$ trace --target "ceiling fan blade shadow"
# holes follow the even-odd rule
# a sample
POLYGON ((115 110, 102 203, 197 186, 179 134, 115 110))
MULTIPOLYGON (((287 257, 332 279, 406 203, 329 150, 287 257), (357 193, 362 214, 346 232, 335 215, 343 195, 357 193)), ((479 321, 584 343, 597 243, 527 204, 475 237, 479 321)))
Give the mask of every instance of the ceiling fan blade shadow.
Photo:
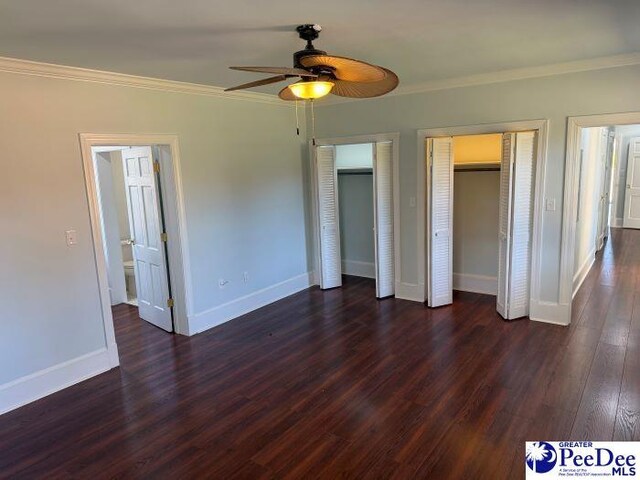
POLYGON ((263 73, 267 73, 308 77, 316 78, 318 75, 312 73, 306 70, 297 68, 283 67, 261 67, 257 66, 241 67, 237 67, 233 66, 228 68, 233 70, 254 72, 263 73))
POLYGON ((289 77, 286 75, 280 75, 271 77, 255 81, 232 87, 226 89, 223 91, 232 91, 250 88, 275 83, 286 80, 289 77))

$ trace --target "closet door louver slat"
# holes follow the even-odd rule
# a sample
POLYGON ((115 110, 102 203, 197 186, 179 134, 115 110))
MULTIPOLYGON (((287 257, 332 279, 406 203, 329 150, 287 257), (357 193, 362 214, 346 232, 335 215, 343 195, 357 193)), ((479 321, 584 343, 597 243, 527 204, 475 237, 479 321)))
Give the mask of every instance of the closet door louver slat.
POLYGON ((320 231, 320 288, 325 289, 342 286, 341 269, 341 261, 337 188, 337 177, 335 161, 335 146, 317 146, 316 151, 316 164, 318 199, 318 211, 320 231))
POLYGON ((452 137, 436 138, 430 140, 431 181, 429 186, 431 203, 430 226, 429 279, 429 294, 428 303, 430 307, 436 307, 452 303, 452 280, 453 276, 452 253, 453 187, 453 152, 452 137))
POLYGON ((392 142, 379 142, 373 145, 374 152, 374 193, 376 268, 376 297, 381 298, 394 295, 394 256, 393 205, 393 185, 392 142))

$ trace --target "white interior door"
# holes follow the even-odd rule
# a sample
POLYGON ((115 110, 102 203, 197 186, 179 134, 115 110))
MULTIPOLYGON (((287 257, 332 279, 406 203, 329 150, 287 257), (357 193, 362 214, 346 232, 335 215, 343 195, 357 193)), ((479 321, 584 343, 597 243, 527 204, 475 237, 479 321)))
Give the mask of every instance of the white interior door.
POLYGON ((140 317, 145 320, 167 331, 172 331, 172 313, 169 304, 169 291, 166 256, 162 235, 162 221, 159 211, 159 199, 151 147, 133 147, 122 151, 123 163, 129 219, 133 242, 134 269, 140 317))
POLYGON ((373 145, 374 195, 374 209, 376 289, 377 298, 387 297, 395 294, 394 286, 395 282, 394 275, 394 245, 393 214, 393 173, 392 154, 393 142, 378 142, 373 145))
POLYGON ((320 288, 327 289, 342 286, 338 203, 337 174, 335 158, 335 146, 317 146, 315 151, 317 190, 319 229, 319 252, 320 274, 320 288))
POLYGON ((452 293, 453 265, 452 261, 453 225, 453 142, 451 137, 428 139, 427 151, 429 152, 428 185, 428 242, 427 246, 428 254, 427 271, 428 303, 429 307, 436 307, 452 303, 452 293))
POLYGON ((503 155, 501 173, 499 234, 500 238, 497 307, 498 312, 506 319, 513 319, 529 315, 531 248, 531 242, 533 219, 533 193, 535 168, 536 132, 518 132, 503 135, 503 155))
POLYGON ((640 137, 635 137, 630 140, 628 154, 626 183, 625 200, 624 210, 623 227, 636 229, 640 228, 640 137))

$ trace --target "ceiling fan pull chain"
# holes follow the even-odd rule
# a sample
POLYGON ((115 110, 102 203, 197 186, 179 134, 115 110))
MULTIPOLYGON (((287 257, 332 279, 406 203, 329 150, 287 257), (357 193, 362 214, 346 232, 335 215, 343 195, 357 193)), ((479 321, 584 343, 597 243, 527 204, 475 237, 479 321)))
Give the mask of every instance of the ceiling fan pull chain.
POLYGON ((315 119, 314 104, 314 100, 310 99, 311 108, 312 126, 312 145, 314 146, 316 145, 315 126, 315 119))
POLYGON ((299 123, 298 108, 298 102, 296 99, 295 104, 296 122, 296 128, 297 134, 299 137, 300 133, 299 123))

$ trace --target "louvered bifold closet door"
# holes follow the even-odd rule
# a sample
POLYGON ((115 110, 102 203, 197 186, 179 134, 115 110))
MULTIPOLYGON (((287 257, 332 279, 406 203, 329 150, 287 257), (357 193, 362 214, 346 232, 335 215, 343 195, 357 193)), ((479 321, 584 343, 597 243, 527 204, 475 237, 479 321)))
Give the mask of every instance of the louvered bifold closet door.
POLYGON ((453 197, 453 142, 451 137, 430 139, 430 180, 429 184, 430 206, 429 222, 430 230, 428 276, 428 305, 432 308, 452 303, 452 261, 453 197))
POLYGON ((335 160, 335 146, 317 146, 316 151, 316 163, 318 203, 320 254, 320 288, 325 289, 342 286, 338 203, 337 184, 337 176, 335 160))
POLYGON ((381 298, 394 295, 394 234, 393 225, 394 221, 393 214, 393 185, 392 142, 378 142, 373 145, 374 152, 374 207, 376 263, 376 297, 381 298))
POLYGON ((536 136, 535 132, 521 132, 516 134, 515 158, 512 185, 512 226, 511 231, 509 287, 507 303, 507 319, 513 319, 529 315, 531 256, 531 248, 533 208, 533 193, 535 169, 536 136))
POLYGON ((504 318, 508 318, 507 300, 508 296, 510 275, 510 249, 511 227, 512 183, 512 174, 514 162, 515 140, 515 133, 504 133, 502 141, 502 154, 500 176, 499 224, 499 233, 498 231, 499 245, 498 278, 497 299, 497 311, 504 318))

